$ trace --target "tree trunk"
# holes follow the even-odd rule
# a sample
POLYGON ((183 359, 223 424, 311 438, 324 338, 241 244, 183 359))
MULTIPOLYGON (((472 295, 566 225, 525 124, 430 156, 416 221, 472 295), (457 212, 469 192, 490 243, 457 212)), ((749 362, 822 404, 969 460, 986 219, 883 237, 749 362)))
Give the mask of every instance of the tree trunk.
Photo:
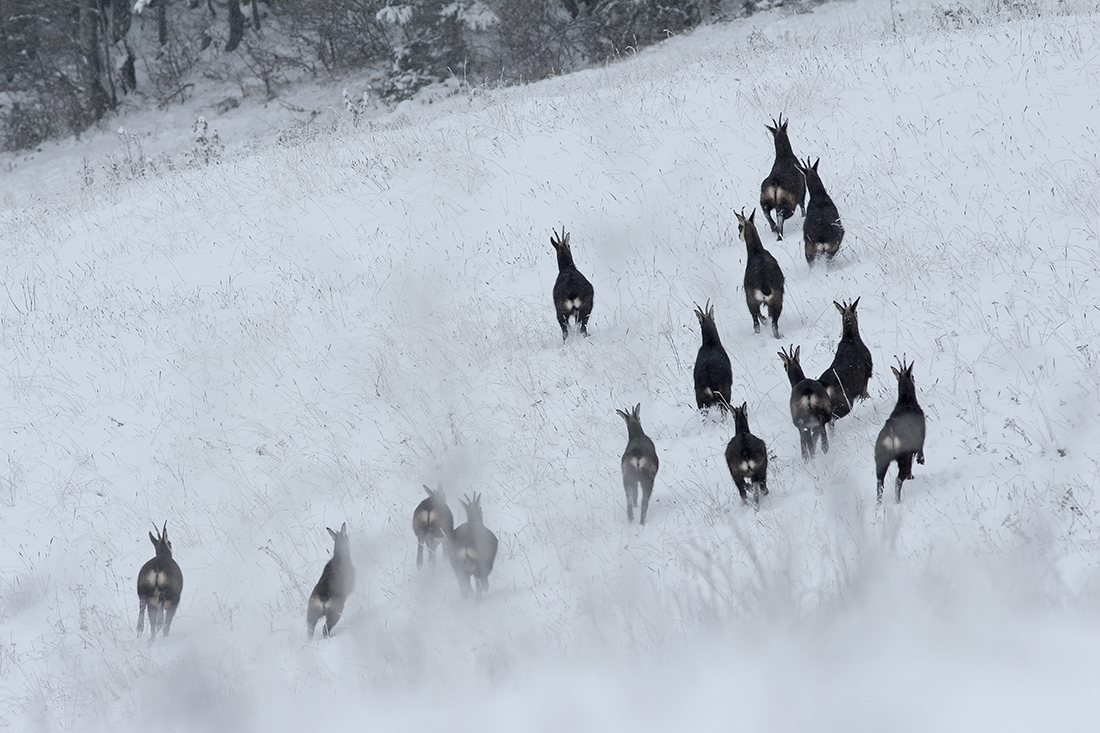
POLYGON ((158 37, 158 42, 161 47, 166 46, 169 40, 168 33, 167 8, 167 0, 159 0, 156 4, 156 13, 158 37))
POLYGON ((100 16, 98 0, 81 0, 79 8, 79 32, 80 66, 84 110, 86 117, 86 122, 90 123, 100 119, 109 107, 111 101, 101 81, 102 73, 100 50, 100 16))
POLYGON ((238 47, 243 37, 244 32, 245 18, 240 9, 239 0, 229 0, 228 6, 230 35, 225 48, 225 52, 232 52, 238 47))

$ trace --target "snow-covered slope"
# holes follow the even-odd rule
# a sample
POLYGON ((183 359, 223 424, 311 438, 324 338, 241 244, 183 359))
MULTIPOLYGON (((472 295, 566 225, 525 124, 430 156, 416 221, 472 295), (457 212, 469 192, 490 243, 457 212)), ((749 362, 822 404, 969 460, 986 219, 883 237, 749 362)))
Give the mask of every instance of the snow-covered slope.
POLYGON ((1097 495, 1100 162, 1096 143, 1098 10, 1094 3, 1007 4, 971 12, 896 8, 867 0, 704 29, 604 69, 400 111, 366 125, 227 150, 222 161, 82 190, 76 166, 67 190, 43 189, 38 204, 11 209, 2 220, 1 391, 6 469, 0 476, 0 725, 16 730, 299 730, 329 723, 340 729, 575 730, 1091 730, 1100 712, 1100 555, 1097 495), (781 341, 753 333, 740 285, 745 259, 732 211, 753 208, 773 153, 764 124, 783 111, 797 154, 815 157, 848 232, 834 267, 806 267, 797 215, 782 243, 761 232, 788 277, 781 341), (841 327, 832 301, 860 297, 860 330, 876 361, 870 396, 837 425, 829 454, 802 462, 777 350, 795 343, 811 376, 829 365, 841 327), (691 371, 700 338, 692 307, 710 299, 734 370, 733 395, 771 451, 770 494, 757 513, 739 504, 722 456, 733 424, 694 410, 691 371), (449 567, 416 571, 411 510, 439 480, 452 500, 476 491, 501 545, 489 592, 478 606, 461 598, 449 567), (897 504, 874 505, 873 441, 897 397, 889 366, 902 356, 916 361, 917 393, 928 419, 927 457, 897 504), (136 570, 153 554, 145 533, 166 520, 186 583, 171 637, 136 639, 136 570), (332 639, 305 642, 305 602, 332 548, 325 528, 348 523, 359 584, 332 639), (618 461, 627 436, 615 409, 637 404, 662 461, 646 528, 626 524, 618 461), (556 272, 550 228, 569 229, 576 263, 597 289, 589 339, 561 342, 549 295, 556 272))

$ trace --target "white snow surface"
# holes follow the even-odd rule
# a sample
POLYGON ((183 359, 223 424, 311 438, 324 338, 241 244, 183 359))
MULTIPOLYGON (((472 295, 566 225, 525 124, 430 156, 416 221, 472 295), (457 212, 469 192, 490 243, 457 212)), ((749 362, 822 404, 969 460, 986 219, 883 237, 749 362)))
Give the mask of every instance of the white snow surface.
POLYGON ((0 356, 4 470, 0 472, 0 728, 16 731, 268 731, 331 730, 576 731, 1093 731, 1100 719, 1100 536, 1098 513, 1100 254, 1100 12, 1095 2, 982 3, 971 10, 855 0, 708 27, 606 67, 518 88, 473 91, 362 121, 246 140, 227 135, 220 163, 188 164, 187 145, 166 149, 177 163, 124 176, 92 152, 119 141, 106 130, 7 167, 0 224, 0 356), (807 268, 796 214, 782 243, 761 229, 788 278, 780 341, 753 333, 741 286, 745 257, 732 212, 754 208, 774 151, 764 125, 783 112, 797 154, 821 159, 820 172, 848 231, 835 265, 807 268), (860 331, 875 360, 870 396, 835 426, 829 453, 803 463, 777 350, 796 343, 811 377, 829 366, 841 329, 833 301, 860 297, 860 331), (769 495, 758 512, 741 505, 722 457, 733 423, 694 410, 691 372, 700 338, 692 308, 710 299, 734 370, 733 396, 770 449, 769 495), (501 548, 482 603, 462 598, 450 568, 416 570, 412 509, 440 481, 460 522, 462 494, 476 492, 501 548), (875 505, 873 442, 896 400, 895 357, 914 359, 918 397, 928 418, 927 464, 915 467, 900 504, 875 505), (136 570, 154 554, 145 534, 165 521, 186 585, 170 637, 136 637, 136 570), (347 521, 359 583, 332 637, 306 642, 305 602, 333 548, 327 532, 347 521), (662 461, 646 528, 626 523, 619 464, 627 433, 615 410, 637 404, 662 461), (549 294, 557 271, 549 233, 563 224, 597 296, 588 339, 561 340, 549 294))

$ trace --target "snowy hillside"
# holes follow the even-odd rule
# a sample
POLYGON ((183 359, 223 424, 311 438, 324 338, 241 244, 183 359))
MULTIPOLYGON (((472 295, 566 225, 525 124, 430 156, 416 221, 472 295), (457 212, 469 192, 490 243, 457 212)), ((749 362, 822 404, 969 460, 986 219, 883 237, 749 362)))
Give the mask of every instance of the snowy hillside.
POLYGON ((1100 505, 1097 498, 1100 382, 1100 151, 1097 146, 1100 10, 1093 2, 1008 3, 976 9, 910 8, 858 0, 704 29, 606 68, 503 91, 478 91, 335 130, 228 146, 219 164, 189 166, 187 154, 135 181, 75 158, 68 177, 13 175, 37 200, 0 213, 0 350, 5 471, 0 474, 0 727, 15 730, 335 730, 604 731, 612 730, 1093 731, 1100 712, 1100 505), (815 158, 848 232, 835 265, 807 268, 798 214, 782 242, 760 227, 788 279, 781 340, 754 333, 741 288, 745 258, 733 212, 755 207, 774 152, 764 125, 783 112, 796 154, 815 158), (834 301, 858 298, 861 334, 875 360, 870 396, 837 425, 828 454, 803 463, 777 351, 798 344, 808 375, 828 367, 841 331, 834 301), (722 455, 734 425, 695 411, 691 375, 700 336, 693 308, 710 300, 734 370, 733 396, 770 449, 769 495, 757 512, 740 504, 722 455), (476 491, 501 548, 482 603, 462 599, 450 568, 416 570, 412 509, 440 481, 460 522, 459 496, 476 491), (928 420, 927 461, 905 485, 902 504, 875 505, 873 443, 897 396, 890 365, 912 358, 918 395, 928 420), (154 554, 146 533, 166 520, 185 583, 170 637, 136 638, 136 570, 154 554), (627 433, 615 410, 637 404, 662 461, 646 528, 626 523, 619 464, 627 433), (305 642, 305 604, 345 520, 359 583, 332 638, 305 642), (565 225, 578 267, 596 286, 590 338, 561 341, 549 294, 557 273, 549 232, 565 225))

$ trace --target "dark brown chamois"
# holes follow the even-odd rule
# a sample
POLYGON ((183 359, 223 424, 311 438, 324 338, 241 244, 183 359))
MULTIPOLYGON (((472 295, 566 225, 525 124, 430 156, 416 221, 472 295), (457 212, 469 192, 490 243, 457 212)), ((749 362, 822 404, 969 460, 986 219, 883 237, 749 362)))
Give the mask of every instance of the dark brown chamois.
POLYGON ((898 381, 898 401, 875 442, 875 455, 877 486, 877 502, 881 504, 885 477, 890 463, 896 461, 898 469, 895 488, 895 500, 900 503, 903 480, 912 479, 912 463, 915 455, 918 464, 925 464, 924 445, 926 429, 924 413, 917 401, 914 378, 912 374, 913 362, 906 366, 902 360, 900 372, 896 367, 891 369, 898 381))
POLYGON ((783 306, 784 284, 784 276, 776 259, 764 248, 754 223, 755 208, 748 218, 735 212, 738 222, 740 239, 746 244, 747 254, 745 274, 743 283, 748 307, 753 323, 755 333, 760 333, 761 307, 766 305, 774 337, 780 338, 778 323, 783 306))
POLYGON ((872 374, 872 355, 860 337, 856 309, 859 302, 859 298, 850 303, 833 303, 842 316, 842 335, 832 363, 821 376, 819 380, 830 396, 832 414, 834 418, 843 417, 849 413, 856 398, 867 399, 867 384, 872 374))
POLYGON ((311 594, 307 608, 307 621, 308 637, 312 639, 317 621, 323 616, 326 620, 322 628, 323 636, 328 638, 333 628, 339 620, 348 597, 355 587, 355 570, 351 561, 349 540, 345 521, 338 533, 329 528, 325 528, 334 541, 333 557, 327 562, 320 577, 311 594))
POLYGON ((827 453, 829 447, 826 426, 831 421, 831 402, 825 389, 818 381, 806 378, 799 363, 800 347, 792 347, 789 352, 781 351, 779 355, 786 371, 792 390, 790 401, 790 409, 793 423, 799 431, 803 460, 808 460, 814 456, 818 439, 820 439, 823 453, 827 453))
POLYGON ((181 597, 183 582, 183 575, 173 556, 171 543, 167 537, 166 522, 156 536, 150 531, 149 538, 156 551, 155 557, 144 564, 139 571, 137 582, 137 591, 139 598, 139 615, 136 633, 141 634, 144 628, 144 617, 147 612, 151 631, 150 644, 155 638, 158 631, 163 627, 163 636, 167 636, 181 597))
POLYGON ((631 411, 616 410, 617 414, 625 420, 628 431, 628 443, 621 459, 623 484, 626 496, 628 522, 634 522, 634 507, 638 505, 638 485, 642 487, 642 497, 640 513, 640 525, 645 525, 654 482, 659 466, 659 461, 653 441, 644 433, 640 419, 640 403, 631 411))
POLYGON ((841 245, 845 232, 840 220, 837 208, 825 189, 818 174, 819 157, 811 166, 808 160, 798 168, 804 175, 810 198, 806 207, 803 229, 805 256, 808 263, 812 265, 818 255, 825 255, 827 263, 831 263, 841 245))
POLYGON ((716 405, 722 410, 726 410, 729 404, 732 385, 732 372, 730 360, 721 343, 714 319, 714 308, 708 301, 705 311, 696 305, 695 312, 701 328, 702 343, 697 355, 693 375, 698 410, 716 405))
POLYGON ((725 453, 725 458, 733 481, 738 490, 743 504, 747 503, 748 491, 752 492, 754 505, 759 506, 760 497, 768 494, 766 478, 768 460, 766 446, 763 440, 751 434, 747 418, 747 402, 741 406, 732 408, 735 425, 735 436, 729 441, 725 453))
POLYGON ((446 496, 441 483, 434 493, 427 485, 423 487, 428 496, 415 508, 413 516, 413 529, 417 539, 417 568, 421 568, 423 564, 423 551, 426 545, 429 552, 430 563, 434 565, 436 561, 436 548, 450 537, 454 527, 453 515, 446 502, 446 496))
POLYGON ((799 161, 792 149, 787 133, 788 121, 784 121, 781 114, 778 121, 773 120, 773 126, 765 126, 772 135, 775 147, 775 158, 772 169, 761 185, 760 205, 774 233, 782 240, 784 221, 793 216, 796 206, 805 215, 805 197, 806 185, 804 177, 799 168, 799 161), (778 222, 771 216, 774 209, 778 222))
POLYGON ((594 291, 592 284, 576 269, 569 243, 570 235, 563 229, 559 236, 555 231, 550 241, 556 252, 559 270, 552 292, 557 318, 563 334, 563 340, 567 339, 569 318, 574 317, 583 336, 588 337, 587 324, 593 307, 594 291))
POLYGON ((488 577, 492 570, 498 546, 497 536, 484 526, 479 494, 475 494, 471 497, 464 497, 461 502, 466 511, 467 521, 455 529, 450 544, 450 557, 463 597, 469 596, 471 592, 470 577, 475 579, 476 600, 480 601, 483 591, 487 591, 489 586, 488 577))

